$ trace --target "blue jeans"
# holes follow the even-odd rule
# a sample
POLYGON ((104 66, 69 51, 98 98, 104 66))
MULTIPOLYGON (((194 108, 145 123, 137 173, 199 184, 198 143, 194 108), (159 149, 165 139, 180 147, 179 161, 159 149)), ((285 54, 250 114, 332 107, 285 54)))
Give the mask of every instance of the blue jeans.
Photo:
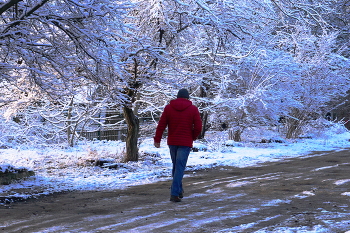
POLYGON ((172 161, 173 166, 172 171, 172 175, 173 179, 171 189, 171 195, 174 196, 179 196, 183 191, 182 185, 182 181, 187 162, 191 148, 186 146, 175 146, 169 145, 170 153, 172 161))

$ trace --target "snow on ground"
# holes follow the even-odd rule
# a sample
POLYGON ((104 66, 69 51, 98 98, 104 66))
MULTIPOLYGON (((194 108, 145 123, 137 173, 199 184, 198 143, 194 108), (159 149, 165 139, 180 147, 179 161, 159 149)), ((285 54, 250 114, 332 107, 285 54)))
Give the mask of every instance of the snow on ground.
MULTIPOLYGON (((0 171, 4 171, 8 166, 19 167, 24 167, 35 172, 35 176, 19 182, 8 185, 0 185, 0 197, 24 198, 64 191, 85 190, 102 190, 123 189, 134 185, 145 184, 171 178, 171 162, 167 146, 164 139, 160 148, 154 148, 152 138, 142 139, 139 149, 140 157, 138 162, 121 163, 126 144, 119 141, 103 141, 83 142, 72 148, 52 147, 14 147, 6 149, 0 149, 0 171), (103 168, 94 164, 97 159, 102 159, 118 165, 118 169, 103 168)), ((197 152, 191 152, 188 162, 188 171, 193 172, 199 169, 209 168, 217 166, 235 166, 239 167, 256 166, 262 163, 309 155, 313 151, 320 151, 341 150, 350 147, 350 135, 348 131, 331 130, 326 133, 310 139, 301 139, 279 143, 253 143, 252 140, 241 143, 236 143, 226 140, 225 132, 214 132, 209 136, 206 145, 198 142, 193 145, 201 150, 197 152)), ((350 179, 337 181, 336 185, 350 182, 350 179)), ((350 196, 349 191, 342 194, 350 196)), ((315 231, 320 230, 315 225, 315 231)))
MULTIPOLYGON (((9 166, 20 168, 24 167, 34 171, 36 175, 21 182, 0 186, 0 197, 9 196, 26 197, 32 194, 36 195, 56 192, 78 190, 109 190, 128 187, 133 185, 144 184, 170 178, 172 165, 168 149, 164 139, 160 148, 154 148, 152 138, 142 140, 139 148, 140 158, 138 162, 121 163, 124 151, 125 143, 120 141, 102 141, 84 142, 72 148, 50 147, 35 148, 31 147, 0 149, 0 171, 4 171, 9 166), (103 168, 94 165, 95 161, 101 159, 118 164, 118 169, 103 168)), ((191 152, 188 162, 187 171, 195 172, 196 170, 218 166, 235 166, 240 167, 255 166, 261 163, 281 160, 306 155, 313 151, 320 151, 339 150, 350 147, 350 132, 344 131, 340 133, 329 133, 313 139, 301 139, 293 142, 275 143, 235 143, 225 140, 225 132, 212 133, 206 145, 197 142, 193 145, 198 148, 206 148, 206 151, 191 152)), ((350 180, 343 180, 338 183, 349 182, 350 180)))

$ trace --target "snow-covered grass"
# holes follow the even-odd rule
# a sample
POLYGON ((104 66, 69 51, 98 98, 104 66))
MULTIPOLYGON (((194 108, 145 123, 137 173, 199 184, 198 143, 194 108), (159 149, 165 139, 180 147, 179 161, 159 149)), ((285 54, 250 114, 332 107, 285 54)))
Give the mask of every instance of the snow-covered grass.
MULTIPOLYGON (((153 147, 153 141, 150 137, 142 140, 139 148, 140 158, 138 162, 121 163, 124 154, 125 143, 120 141, 103 141, 83 142, 72 148, 63 148, 58 146, 42 147, 31 147, 0 149, 0 172, 8 167, 24 167, 35 172, 35 176, 22 181, 0 186, 0 197, 19 197, 23 198, 38 195, 64 191, 81 190, 103 190, 122 189, 132 185, 145 184, 171 178, 171 162, 167 146, 164 139, 160 149, 153 147), (116 169, 104 168, 95 164, 99 159, 118 165, 116 169)), ((235 166, 239 167, 254 166, 260 163, 281 160, 306 155, 313 151, 320 151, 335 150, 350 147, 350 132, 334 127, 320 136, 309 139, 302 139, 280 143, 255 143, 263 138, 269 138, 268 130, 247 132, 245 135, 246 141, 238 144, 227 140, 226 132, 209 132, 205 143, 197 142, 193 145, 201 150, 197 152, 191 152, 188 162, 188 172, 216 166, 235 166)))
MULTIPOLYGON (((10 147, 6 149, 0 149, 0 171, 4 171, 9 167, 24 167, 35 172, 35 176, 7 185, 0 185, 0 196, 1 200, 15 198, 24 199, 57 192, 80 190, 104 190, 123 189, 134 185, 145 184, 171 178, 171 162, 167 146, 164 139, 160 148, 154 148, 152 138, 141 139, 139 150, 140 157, 138 162, 122 163, 124 153, 125 143, 120 141, 104 141, 82 142, 72 148, 64 148, 58 145, 45 147, 39 146, 10 147), (118 168, 113 169, 96 166, 96 161, 104 161, 108 164, 116 164, 118 168)), ((247 131, 244 136, 244 141, 240 143, 227 140, 227 132, 208 132, 206 142, 195 142, 194 147, 199 148, 199 152, 191 152, 188 162, 188 171, 193 172, 199 169, 209 168, 217 166, 235 166, 240 167, 257 166, 261 163, 275 161, 304 156, 310 156, 311 151, 320 151, 341 150, 350 147, 350 133, 344 128, 335 126, 322 133, 314 134, 307 138, 290 141, 285 140, 271 143, 258 143, 263 139, 271 139, 273 134, 265 129, 247 131)), ((297 231, 304 232, 302 228, 294 229, 283 228, 280 232, 293 232, 297 231)), ((345 192, 341 195, 350 196, 349 192, 345 192)), ((349 182, 349 180, 342 180, 338 182, 349 182)), ((321 232, 315 225, 315 231, 321 232)))

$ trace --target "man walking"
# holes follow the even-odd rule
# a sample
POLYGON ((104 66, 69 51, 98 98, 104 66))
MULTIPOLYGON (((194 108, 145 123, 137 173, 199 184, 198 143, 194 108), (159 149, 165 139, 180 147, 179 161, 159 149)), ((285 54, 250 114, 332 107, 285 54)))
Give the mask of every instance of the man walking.
POLYGON ((170 201, 176 202, 180 202, 183 197, 183 192, 182 181, 188 158, 191 149, 193 145, 193 141, 197 138, 201 131, 202 123, 198 109, 189 99, 189 92, 185 89, 178 90, 177 99, 171 100, 169 104, 165 108, 162 114, 157 127, 154 139, 154 146, 159 148, 161 140, 164 131, 168 126, 168 132, 167 143, 169 147, 173 166, 172 171, 172 175, 173 179, 171 189, 171 196, 170 201))

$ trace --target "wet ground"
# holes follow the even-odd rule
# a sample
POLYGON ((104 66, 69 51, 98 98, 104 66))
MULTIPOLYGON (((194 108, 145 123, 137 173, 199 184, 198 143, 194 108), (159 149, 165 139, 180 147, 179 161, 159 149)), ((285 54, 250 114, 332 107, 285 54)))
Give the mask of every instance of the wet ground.
POLYGON ((146 185, 131 187, 125 190, 117 190, 106 192, 76 192, 56 194, 40 198, 0 206, 0 232, 288 232, 297 232, 301 230, 316 232, 345 232, 350 230, 350 150, 334 152, 315 152, 312 157, 295 158, 280 162, 266 163, 258 167, 237 168, 233 167, 223 167, 207 170, 198 171, 194 174, 187 174, 184 180, 185 194, 182 202, 174 203, 169 201, 169 192, 170 180, 146 185))

